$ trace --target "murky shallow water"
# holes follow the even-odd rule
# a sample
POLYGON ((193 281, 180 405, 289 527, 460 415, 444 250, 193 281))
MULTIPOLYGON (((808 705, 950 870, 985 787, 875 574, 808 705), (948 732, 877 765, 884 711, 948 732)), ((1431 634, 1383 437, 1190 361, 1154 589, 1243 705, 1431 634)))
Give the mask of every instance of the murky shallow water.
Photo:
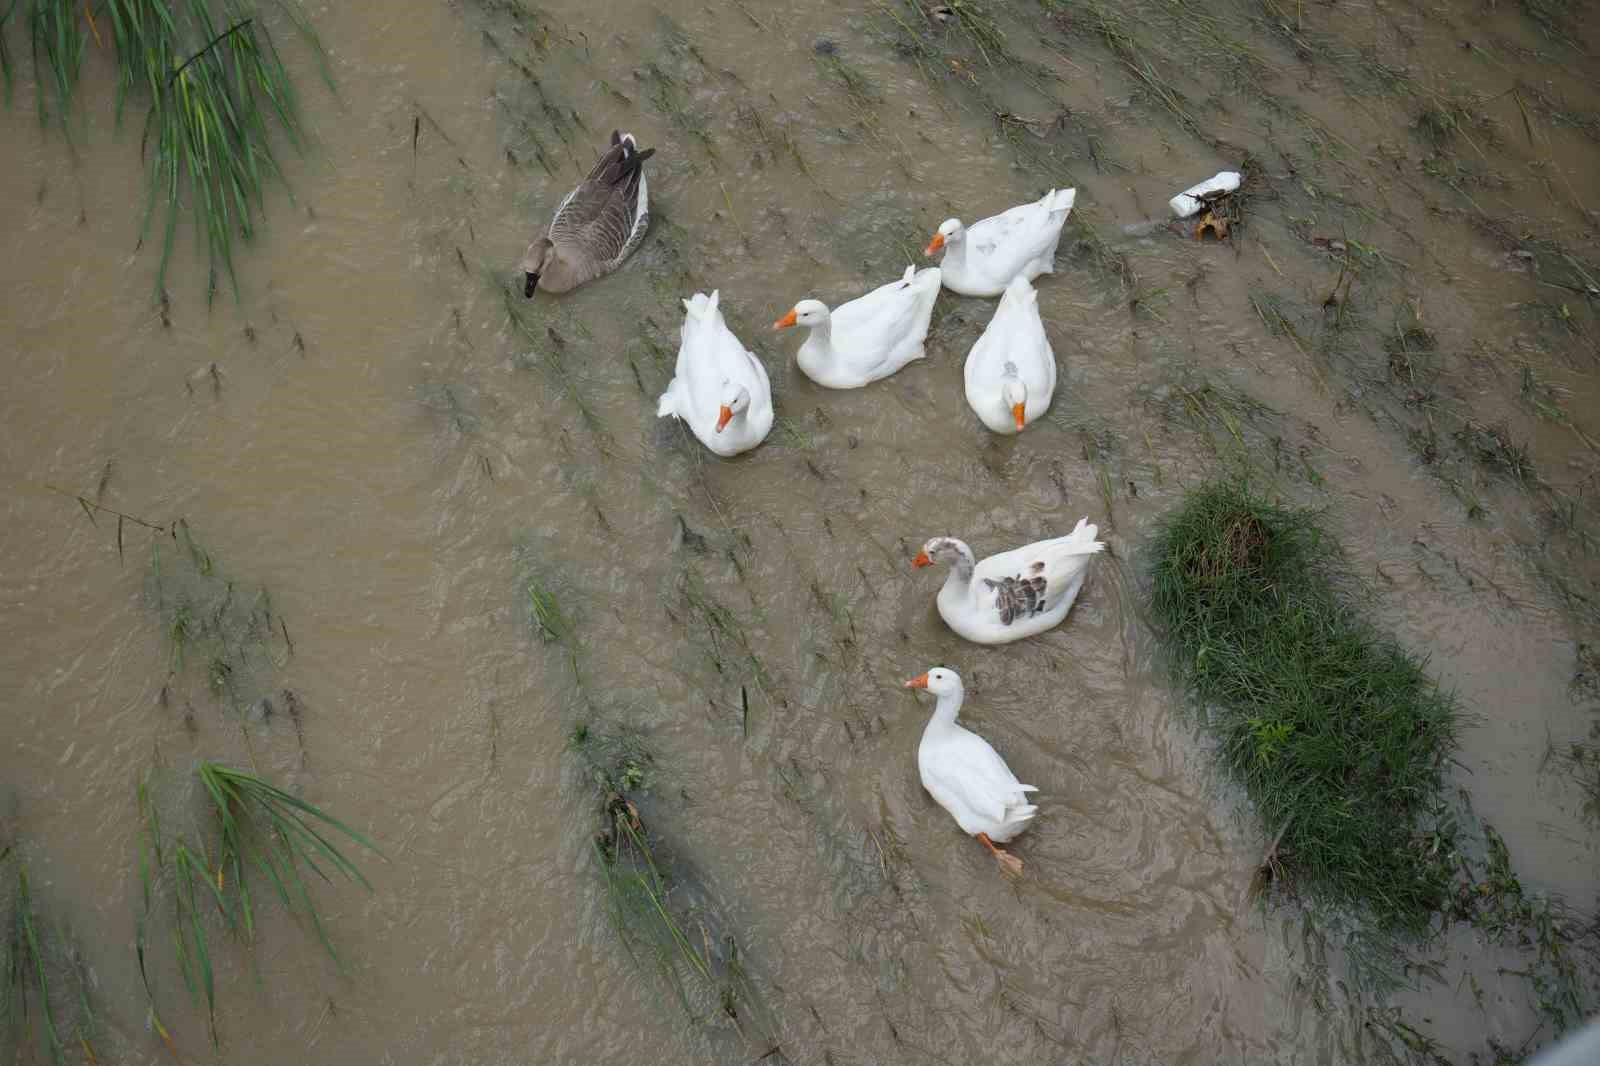
MULTIPOLYGON (((552 4, 525 35, 503 9, 431 2, 312 9, 340 90, 332 100, 292 46, 318 148, 289 167, 298 201, 276 196, 259 246, 240 258, 242 301, 205 310, 199 261, 179 255, 168 327, 149 298, 153 256, 133 254, 139 143, 86 91, 74 166, 58 135, 38 132, 26 83, 0 121, 1 334, 9 362, 0 434, 9 482, 2 548, 5 773, 39 902, 85 945, 113 1054, 155 1062, 133 953, 135 781, 206 757, 258 766, 378 839, 393 861, 374 870, 375 893, 321 892, 348 977, 337 975, 308 934, 269 914, 256 955, 223 951, 219 1021, 229 1061, 748 1061, 763 1052, 724 1027, 696 1028, 612 937, 591 848, 593 801, 565 747, 577 720, 641 729, 659 774, 646 814, 738 939, 791 1062, 1359 1062, 1377 1053, 1359 1006, 1319 981, 1289 910, 1262 915, 1241 900, 1261 850, 1155 672, 1132 587, 1134 551, 1180 490, 1230 462, 1230 432, 1185 418, 1184 390, 1207 381, 1251 395, 1276 413, 1234 414, 1260 457, 1281 437, 1278 488, 1328 508, 1383 615, 1475 712, 1459 779, 1535 888, 1595 900, 1597 838, 1568 779, 1539 770, 1548 740, 1583 736, 1593 715, 1568 693, 1584 615, 1556 597, 1522 546, 1549 540, 1530 496, 1480 472, 1454 493, 1408 447, 1402 407, 1383 402, 1385 317, 1408 301, 1437 336, 1435 399, 1487 425, 1509 419, 1549 481, 1579 485, 1597 463, 1582 437, 1519 402, 1519 366, 1555 387, 1569 419, 1595 439, 1594 309, 1519 272, 1451 195, 1592 240, 1596 151, 1576 129, 1544 124, 1530 149, 1506 100, 1489 105, 1501 127, 1446 185, 1418 168, 1410 107, 1252 35, 1291 119, 1198 66, 1183 84, 1206 130, 1260 156, 1274 188, 1235 247, 1117 234, 1237 156, 1186 135, 1101 46, 1039 21, 1001 23, 1032 71, 999 76, 969 59, 934 88, 893 44, 894 21, 850 6, 552 4), (988 436, 964 406, 959 366, 991 304, 943 296, 928 359, 876 387, 839 394, 813 387, 765 325, 802 295, 834 302, 896 275, 942 218, 977 218, 1068 182, 1080 187, 1076 240, 1091 226, 1139 275, 1127 288, 1071 236, 1039 299, 1063 373, 1049 417, 1014 441, 988 436), (262 684, 300 694, 304 745, 283 715, 244 726, 189 677, 193 722, 159 700, 171 657, 143 575, 149 538, 126 530, 127 558, 52 485, 161 522, 180 514, 240 588, 266 587, 289 632, 262 684), (916 545, 935 532, 965 536, 981 553, 1051 534, 1089 514, 1111 545, 1064 629, 1002 650, 961 645, 933 614, 938 579, 908 568, 916 545), (534 311, 535 344, 509 325, 500 286, 528 238, 614 126, 652 145, 653 236, 619 275, 534 311), (898 684, 940 661, 968 679, 968 719, 1042 792, 1043 813, 1020 847, 1030 874, 1013 886, 919 789, 913 751, 927 713, 898 684), (652 412, 670 372, 682 295, 717 287, 731 326, 767 361, 782 421, 761 450, 721 462, 652 412), (1340 272, 1305 234, 1358 239, 1404 264, 1361 277, 1349 308, 1363 354, 1334 358, 1269 322, 1263 307, 1316 308, 1340 272), (526 624, 525 580, 537 572, 577 618, 579 673, 526 624), (992 110, 1046 122, 1065 107, 1070 123, 1013 148, 992 110), (696 603, 731 611, 745 644, 729 648, 696 603), (1567 302, 1575 328, 1538 320, 1527 302, 1567 302)), ((1301 34, 1378 51, 1439 94, 1462 79, 1489 97, 1520 77, 1592 114, 1594 65, 1506 13, 1320 4, 1301 34)), ((1522 1039, 1536 1026, 1525 988, 1463 936, 1489 997, 1479 1010, 1453 970, 1407 1001, 1456 1050, 1522 1039)), ((160 999, 184 1049, 200 1056, 205 1028, 168 971, 160 999)), ((105 60, 91 53, 87 84, 104 87, 105 60)))

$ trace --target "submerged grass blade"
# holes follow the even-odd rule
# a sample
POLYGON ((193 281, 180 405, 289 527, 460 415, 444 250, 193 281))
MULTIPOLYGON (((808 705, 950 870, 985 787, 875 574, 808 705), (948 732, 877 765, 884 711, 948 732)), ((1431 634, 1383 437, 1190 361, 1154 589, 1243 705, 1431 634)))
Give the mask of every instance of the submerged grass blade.
MULTIPOLYGON (((205 866, 180 840, 173 851, 175 894, 175 935, 181 968, 192 996, 198 1000, 203 993, 209 1031, 213 1047, 220 1046, 215 1021, 215 976, 210 957, 207 933, 201 909, 197 904, 194 887, 196 880, 213 892, 217 892, 205 866)), ((219 892, 215 896, 219 909, 224 909, 219 892)))
POLYGON ((54 92, 60 126, 65 133, 72 96, 81 68, 86 28, 79 28, 75 0, 30 0, 28 20, 37 86, 36 95, 38 114, 42 126, 49 121, 45 78, 54 92))
POLYGON ((527 590, 530 603, 531 620, 540 636, 547 642, 558 642, 570 635, 572 628, 553 592, 537 577, 531 577, 528 582, 527 590))
POLYGON ((11 96, 13 79, 9 46, 6 35, 6 26, 15 12, 20 0, 11 0, 0 14, 0 83, 3 83, 3 100, 9 106, 11 96))
POLYGON ((65 1048, 55 1023, 49 995, 49 983, 32 905, 32 900, 26 868, 18 864, 17 921, 20 931, 20 940, 28 955, 39 999, 48 1051, 53 1062, 63 1065, 65 1048))
POLYGON ((95 1032, 95 1016, 89 994, 89 980, 86 963, 80 954, 68 951, 65 942, 57 931, 64 953, 68 956, 77 991, 77 1017, 73 1028, 78 1044, 87 1062, 92 1066, 98 1061, 92 1042, 95 1032))
POLYGON ((646 825, 631 795, 648 791, 653 760, 635 733, 603 733, 581 723, 573 730, 570 746, 583 763, 587 779, 599 802, 602 826, 592 843, 603 881, 607 915, 617 938, 631 959, 654 970, 690 1017, 700 1021, 729 1021, 741 1035, 763 1047, 771 1046, 775 1025, 767 1018, 755 987, 738 958, 734 937, 714 937, 710 930, 719 923, 713 909, 691 901, 695 894, 677 879, 685 873, 646 825))

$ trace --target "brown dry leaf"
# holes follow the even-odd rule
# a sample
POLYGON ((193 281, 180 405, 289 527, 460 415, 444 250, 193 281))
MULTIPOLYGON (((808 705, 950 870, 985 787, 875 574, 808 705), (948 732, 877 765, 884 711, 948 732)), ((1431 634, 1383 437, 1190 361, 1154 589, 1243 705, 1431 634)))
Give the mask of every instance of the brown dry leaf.
POLYGON ((1220 216, 1211 211, 1207 211, 1201 218, 1195 228, 1194 236, 1197 241, 1202 239, 1208 230, 1220 241, 1227 238, 1229 233, 1229 222, 1226 217, 1220 216))

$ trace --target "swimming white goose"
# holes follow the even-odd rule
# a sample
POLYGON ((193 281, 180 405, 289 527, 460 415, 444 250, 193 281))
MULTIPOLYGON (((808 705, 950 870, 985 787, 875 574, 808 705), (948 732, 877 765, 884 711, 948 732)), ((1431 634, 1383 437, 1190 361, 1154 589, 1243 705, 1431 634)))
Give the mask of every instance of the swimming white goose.
POLYGON ((797 353, 797 362, 808 377, 825 387, 839 389, 857 388, 890 375, 924 354, 924 342, 940 285, 941 271, 937 268, 918 270, 908 265, 903 277, 831 310, 815 299, 802 300, 773 326, 776 330, 804 324, 811 331, 797 353))
POLYGON ((1055 253, 1063 225, 1075 201, 1075 189, 1052 190, 1038 201, 1013 208, 965 228, 957 218, 945 220, 924 251, 930 257, 942 248, 946 250, 941 265, 944 286, 955 292, 973 296, 998 296, 1019 273, 1030 280, 1042 273, 1053 273, 1055 253))
POLYGON ((731 456, 758 446, 767 435, 774 420, 769 381, 761 361, 747 350, 727 326, 718 307, 719 293, 715 291, 708 297, 701 292, 684 301, 685 313, 675 375, 658 402, 658 417, 673 416, 681 418, 704 445, 719 456, 731 456))
POLYGON ((1050 405, 1057 378, 1056 362, 1037 307, 1037 294, 1028 278, 1018 274, 1007 287, 988 326, 971 348, 964 366, 965 395, 970 406, 986 426, 996 433, 1014 435, 1043 414, 1050 405))
POLYGON ((963 638, 981 644, 1002 644, 1043 632, 1063 621, 1084 582, 1090 557, 1106 546, 1095 539, 1099 530, 1084 517, 1068 536, 1037 542, 975 562, 973 553, 966 543, 950 536, 929 539, 912 562, 918 569, 940 561, 952 563, 947 579, 937 595, 937 610, 950 628, 963 638))
POLYGON ((547 235, 530 244, 521 266, 525 274, 525 296, 532 298, 536 287, 559 294, 615 270, 638 245, 647 231, 649 219, 647 182, 641 165, 656 149, 639 150, 633 135, 613 132, 610 146, 585 179, 564 198, 555 210, 547 235))
POLYGON ((917 753, 921 782, 930 795, 951 814, 963 831, 974 836, 990 851, 1005 873, 1016 875, 1022 871, 1022 860, 998 847, 1021 833, 1038 812, 1026 795, 1038 789, 1020 782, 995 750, 985 740, 956 723, 964 697, 964 687, 958 673, 944 668, 935 668, 905 683, 907 688, 928 690, 937 696, 937 705, 924 731, 917 753))

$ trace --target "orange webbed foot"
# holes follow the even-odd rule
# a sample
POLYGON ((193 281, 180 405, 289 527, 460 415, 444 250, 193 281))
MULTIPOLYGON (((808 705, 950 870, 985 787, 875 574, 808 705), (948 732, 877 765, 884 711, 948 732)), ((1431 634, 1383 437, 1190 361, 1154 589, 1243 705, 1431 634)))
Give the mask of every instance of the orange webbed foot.
POLYGON ((995 845, 985 833, 980 833, 975 836, 990 852, 997 862, 1003 874, 1012 877, 1017 877, 1021 875, 1023 868, 1023 863, 1021 859, 995 845))

